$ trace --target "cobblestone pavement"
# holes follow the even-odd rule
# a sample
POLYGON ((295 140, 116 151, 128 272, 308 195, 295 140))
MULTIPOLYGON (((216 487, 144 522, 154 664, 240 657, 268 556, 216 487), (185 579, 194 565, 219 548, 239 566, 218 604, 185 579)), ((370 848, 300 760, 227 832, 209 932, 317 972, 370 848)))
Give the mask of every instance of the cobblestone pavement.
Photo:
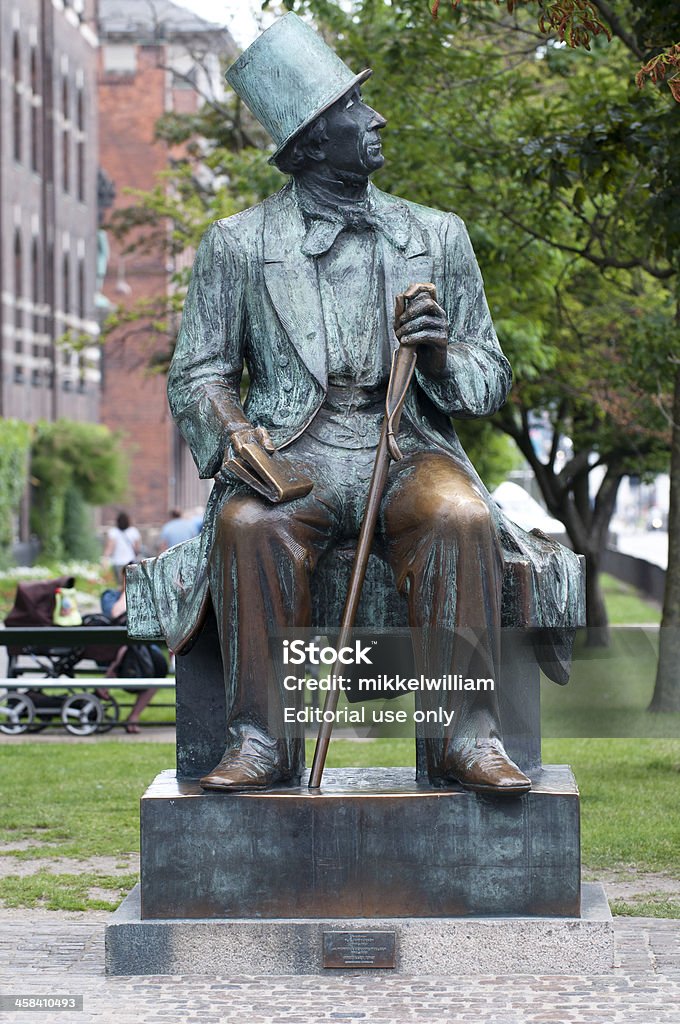
MULTIPOLYGON (((452 976, 429 978, 368 972, 321 977, 206 977, 202 976, 106 978, 103 970, 105 913, 70 915, 28 911, 0 911, 0 994, 51 995, 83 995, 83 1012, 63 1011, 55 1018, 65 1024, 96 1022, 177 1024, 196 1021, 206 1024, 315 1024, 347 1021, 365 1024, 564 1024, 680 1024, 680 922, 637 918, 615 919, 618 965, 609 975, 581 977, 551 976, 452 976)), ((55 1019, 51 1012, 0 1012, 0 1023, 24 1024, 55 1019)))

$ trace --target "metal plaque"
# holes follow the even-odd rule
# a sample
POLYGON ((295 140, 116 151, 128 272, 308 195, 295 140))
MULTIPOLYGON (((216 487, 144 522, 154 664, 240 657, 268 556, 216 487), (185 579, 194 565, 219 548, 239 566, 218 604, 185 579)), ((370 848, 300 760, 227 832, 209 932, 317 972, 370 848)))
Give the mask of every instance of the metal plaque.
POLYGON ((323 936, 323 968, 396 968, 396 931, 324 931, 323 936))

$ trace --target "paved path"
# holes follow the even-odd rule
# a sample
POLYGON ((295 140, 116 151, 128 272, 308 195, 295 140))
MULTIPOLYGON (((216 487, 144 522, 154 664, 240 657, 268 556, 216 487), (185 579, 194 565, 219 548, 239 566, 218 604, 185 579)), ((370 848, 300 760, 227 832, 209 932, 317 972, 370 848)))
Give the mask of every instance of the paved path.
POLYGON ((77 743, 93 745, 103 741, 109 741, 129 743, 150 742, 175 744, 175 726, 149 726, 143 725, 139 733, 129 734, 121 727, 117 727, 109 732, 87 736, 75 736, 60 727, 37 733, 26 732, 18 735, 12 735, 0 734, 0 751, 3 745, 16 745, 36 743, 77 743))
POLYGON ((0 1012, 0 1024, 55 1020, 68 1024, 95 1022, 175 1024, 200 1020, 201 1024, 321 1024, 346 1021, 364 1024, 555 1024, 680 1024, 680 922, 620 917, 615 923, 619 964, 610 975, 572 978, 548 976, 460 977, 422 978, 369 972, 323 977, 146 977, 105 978, 103 967, 103 936, 107 913, 69 915, 45 912, 0 910, 0 994, 84 995, 84 1012, 0 1012))

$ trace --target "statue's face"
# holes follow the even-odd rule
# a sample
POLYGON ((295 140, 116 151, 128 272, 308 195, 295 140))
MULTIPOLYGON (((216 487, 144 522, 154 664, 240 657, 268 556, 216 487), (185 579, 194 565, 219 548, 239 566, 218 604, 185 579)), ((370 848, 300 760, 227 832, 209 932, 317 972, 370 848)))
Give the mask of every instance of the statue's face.
POLYGON ((327 140, 323 144, 323 152, 327 164, 336 170, 368 175, 382 166, 384 162, 379 132, 387 123, 385 119, 362 100, 359 88, 355 87, 325 112, 323 116, 326 123, 327 140))

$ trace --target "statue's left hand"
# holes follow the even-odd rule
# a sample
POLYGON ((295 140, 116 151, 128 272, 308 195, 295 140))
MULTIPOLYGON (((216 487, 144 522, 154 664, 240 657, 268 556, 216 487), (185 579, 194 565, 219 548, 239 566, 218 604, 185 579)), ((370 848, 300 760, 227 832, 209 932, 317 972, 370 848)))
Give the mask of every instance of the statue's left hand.
POLYGON ((426 372, 438 374, 444 371, 446 364, 446 351, 448 343, 448 319, 445 311, 422 285, 413 285, 403 294, 407 300, 404 311, 395 326, 395 333, 401 345, 420 348, 419 363, 426 372))
POLYGON ((216 482, 223 484, 233 482, 233 471, 229 468, 229 464, 240 452, 245 444, 255 444, 270 453, 275 451, 275 445, 264 427, 256 427, 249 423, 245 423, 231 432, 228 443, 223 456, 222 466, 214 478, 216 482))
POLYGON ((239 453, 244 444, 250 444, 255 443, 259 445, 266 451, 270 453, 276 451, 274 443, 264 427, 254 427, 251 425, 246 425, 233 431, 230 439, 232 447, 235 453, 239 453))

